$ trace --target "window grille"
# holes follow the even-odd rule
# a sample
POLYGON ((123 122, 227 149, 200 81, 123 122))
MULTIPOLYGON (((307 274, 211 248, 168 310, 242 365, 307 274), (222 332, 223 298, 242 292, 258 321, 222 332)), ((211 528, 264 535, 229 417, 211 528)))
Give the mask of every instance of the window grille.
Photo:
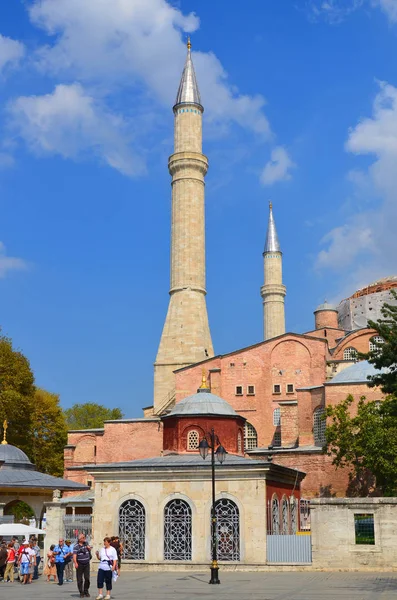
POLYGON ((354 514, 355 532, 355 543, 365 545, 375 545, 374 514, 354 514))
POLYGON ((324 446, 326 439, 325 435, 326 427, 326 420, 324 417, 325 413, 325 409, 323 407, 319 407, 314 410, 313 417, 313 424, 314 442, 316 446, 324 446))
POLYGON ((294 496, 290 496, 290 514, 291 530, 291 534, 295 534, 297 530, 297 504, 296 500, 294 496))
POLYGON ((191 509, 187 502, 181 499, 176 499, 167 503, 164 510, 164 559, 168 560, 183 561, 192 559, 192 514, 191 509))
POLYGON ((274 384, 273 387, 273 393, 276 394, 280 394, 281 392, 281 385, 279 384, 274 384))
POLYGON ((273 412, 273 425, 276 426, 276 427, 281 425, 281 410, 280 408, 276 408, 273 412))
POLYGON ((343 353, 343 359, 346 360, 352 360, 352 361, 357 359, 357 350, 353 347, 349 347, 345 349, 343 353))
POLYGON ((146 518, 144 505, 136 500, 133 499, 125 501, 120 507, 119 512, 119 536, 123 543, 123 550, 122 557, 126 559, 141 560, 145 560, 145 532, 146 518))
POLYGON ((287 384, 287 389, 287 393, 294 393, 294 384, 287 384))
POLYGON ((286 496, 283 496, 282 503, 282 529, 281 533, 285 535, 289 533, 289 509, 288 500, 286 496))
POLYGON ((257 434, 256 430, 253 425, 249 424, 251 423, 246 422, 245 427, 245 434, 244 445, 246 450, 249 450, 257 447, 257 434))
POLYGON ((275 431, 273 437, 273 446, 278 447, 282 446, 281 445, 282 440, 281 435, 281 431, 279 430, 277 431, 275 431))
POLYGON ((247 388, 247 395, 255 395, 255 386, 253 385, 248 385, 247 388))
POLYGON ((199 435, 198 431, 194 430, 188 432, 187 448, 189 451, 193 451, 198 449, 199 443, 199 435))
POLYGON ((243 395, 243 390, 242 386, 236 386, 235 391, 235 395, 243 395))
POLYGON ((279 506, 279 502, 277 496, 273 496, 271 508, 271 522, 272 524, 271 528, 272 534, 279 534, 280 530, 280 521, 279 506))
POLYGON ((237 443, 238 449, 238 453, 242 453, 242 434, 240 430, 238 433, 237 443))
POLYGON ((216 527, 216 536, 218 547, 218 559, 226 561, 240 561, 240 541, 239 518, 239 510, 236 504, 232 501, 228 499, 219 499, 215 505, 216 527))
POLYGON ((371 352, 378 351, 379 349, 379 344, 383 344, 385 342, 384 341, 383 337, 379 336, 374 336, 370 339, 369 344, 369 351, 371 352))

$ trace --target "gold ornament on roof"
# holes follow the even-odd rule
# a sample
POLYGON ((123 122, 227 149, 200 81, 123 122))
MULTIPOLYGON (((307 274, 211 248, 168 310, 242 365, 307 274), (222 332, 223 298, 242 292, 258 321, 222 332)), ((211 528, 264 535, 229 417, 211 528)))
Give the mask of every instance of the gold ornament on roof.
POLYGON ((5 419, 3 423, 3 441, 1 443, 2 445, 6 445, 7 444, 6 435, 7 430, 8 426, 8 423, 6 419, 5 419))
POLYGON ((187 47, 189 51, 191 48, 191 40, 189 35, 187 38, 187 47))
POLYGON ((269 209, 272 210, 272 201, 269 201, 269 209))
POLYGON ((205 369, 203 367, 202 372, 202 382, 200 386, 200 389, 208 389, 206 373, 205 369))

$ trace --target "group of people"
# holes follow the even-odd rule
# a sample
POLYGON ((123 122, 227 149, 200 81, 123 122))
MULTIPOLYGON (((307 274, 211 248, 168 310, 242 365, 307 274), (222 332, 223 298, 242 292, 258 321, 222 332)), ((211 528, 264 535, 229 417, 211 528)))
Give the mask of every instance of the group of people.
MULTIPOLYGON (((78 589, 80 594, 80 598, 90 597, 90 563, 92 559, 92 547, 87 543, 85 534, 79 534, 77 543, 71 544, 70 540, 59 539, 59 543, 51 546, 47 554, 47 562, 44 570, 48 583, 53 575, 59 586, 67 582, 73 581, 73 572, 75 568, 78 589)), ((109 600, 111 597, 112 583, 117 580, 120 573, 121 557, 123 546, 118 536, 104 538, 104 546, 95 553, 99 563, 97 582, 98 591, 97 600, 109 600), (102 594, 106 586, 106 596, 102 594)))
POLYGON ((20 545, 17 538, 13 537, 10 543, 2 542, 0 548, 0 576, 4 583, 14 583, 14 576, 16 572, 21 583, 26 584, 30 584, 34 579, 38 579, 38 570, 41 559, 40 549, 37 538, 33 536, 29 539, 25 539, 20 545))

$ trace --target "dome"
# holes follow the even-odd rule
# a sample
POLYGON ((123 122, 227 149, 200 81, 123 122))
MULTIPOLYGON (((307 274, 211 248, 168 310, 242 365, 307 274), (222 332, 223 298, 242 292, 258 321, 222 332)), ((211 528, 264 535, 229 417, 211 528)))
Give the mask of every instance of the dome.
POLYGON ((382 373, 386 373, 389 371, 387 368, 377 369, 371 364, 367 361, 359 361, 344 369, 334 376, 334 378, 328 382, 329 384, 340 383, 366 383, 368 380, 368 376, 372 376, 377 375, 382 373))
POLYGON ((213 394, 208 391, 201 391, 187 397, 175 405, 171 411, 165 417, 196 415, 213 415, 231 417, 235 417, 239 416, 235 411, 230 404, 220 397, 213 394))
POLYGON ((324 303, 319 305, 315 310, 314 312, 327 311, 333 311, 337 312, 337 310, 336 306, 325 301, 324 303))
POLYGON ((18 465, 19 466, 32 464, 27 456, 23 451, 16 447, 7 443, 8 444, 0 444, 0 462, 4 462, 6 464, 18 465))

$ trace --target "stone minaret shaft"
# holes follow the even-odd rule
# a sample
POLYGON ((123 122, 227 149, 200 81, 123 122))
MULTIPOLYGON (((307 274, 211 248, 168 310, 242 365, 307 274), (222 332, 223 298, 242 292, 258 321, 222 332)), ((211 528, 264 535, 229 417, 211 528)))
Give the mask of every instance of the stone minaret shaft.
POLYGON ((286 289, 282 282, 282 255, 274 221, 272 207, 270 202, 269 209, 269 218, 267 236, 263 255, 264 259, 264 284, 261 289, 261 294, 263 301, 264 325, 264 339, 266 340, 285 333, 285 317, 284 300, 286 293, 286 289))
POLYGON ((203 111, 191 56, 190 41, 188 41, 188 53, 174 108, 174 152, 169 159, 169 171, 172 177, 171 274, 170 302, 154 367, 154 413, 160 412, 172 401, 175 391, 173 371, 213 356, 213 349, 209 327, 205 296, 205 238, 204 177, 208 168, 208 159, 202 153, 202 117, 203 111))

